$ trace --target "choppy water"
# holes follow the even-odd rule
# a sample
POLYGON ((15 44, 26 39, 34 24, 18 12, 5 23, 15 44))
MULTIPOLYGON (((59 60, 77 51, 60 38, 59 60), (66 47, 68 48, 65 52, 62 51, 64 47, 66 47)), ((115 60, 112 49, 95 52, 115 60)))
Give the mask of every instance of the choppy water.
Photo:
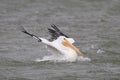
POLYGON ((120 78, 120 0, 0 0, 0 80, 119 80, 120 78), (23 26, 30 32, 42 37, 48 37, 49 35, 46 29, 53 23, 59 26, 59 27, 63 32, 72 37, 76 40, 75 45, 84 53, 86 57, 90 57, 91 61, 78 61, 74 63, 61 63, 44 61, 40 62, 35 62, 36 59, 40 59, 45 56, 50 55, 45 49, 43 44, 38 42, 30 37, 20 32, 18 28, 19 26, 23 26))

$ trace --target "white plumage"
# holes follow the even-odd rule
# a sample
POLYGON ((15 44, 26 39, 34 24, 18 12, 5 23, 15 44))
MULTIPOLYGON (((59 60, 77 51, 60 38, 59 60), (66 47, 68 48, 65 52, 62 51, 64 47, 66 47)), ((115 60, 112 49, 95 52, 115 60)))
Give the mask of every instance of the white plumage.
POLYGON ((47 40, 48 39, 38 37, 33 34, 28 33, 24 28, 22 28, 22 32, 23 32, 29 35, 38 40, 38 41, 44 43, 47 47, 49 52, 50 51, 51 53, 55 53, 53 54, 64 56, 64 57, 65 58, 61 57, 61 60, 65 60, 73 62, 76 61, 78 56, 83 56, 83 55, 78 48, 77 48, 72 44, 76 41, 72 38, 70 38, 61 32, 55 25, 51 25, 51 26, 53 29, 48 28, 49 31, 51 35, 51 38, 47 40))

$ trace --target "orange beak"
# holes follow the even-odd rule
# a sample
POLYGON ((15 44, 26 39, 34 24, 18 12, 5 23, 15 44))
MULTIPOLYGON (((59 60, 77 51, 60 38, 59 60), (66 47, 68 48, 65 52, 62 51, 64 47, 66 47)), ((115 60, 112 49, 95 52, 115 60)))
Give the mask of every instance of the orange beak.
POLYGON ((74 46, 65 38, 64 39, 62 42, 62 44, 66 47, 68 47, 75 51, 78 55, 83 56, 83 55, 80 51, 79 49, 74 46))

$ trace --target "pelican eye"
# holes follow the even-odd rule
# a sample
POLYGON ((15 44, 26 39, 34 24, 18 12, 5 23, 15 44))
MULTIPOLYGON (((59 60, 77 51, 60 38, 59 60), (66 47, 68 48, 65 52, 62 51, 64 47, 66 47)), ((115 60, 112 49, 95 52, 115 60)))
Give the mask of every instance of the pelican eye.
POLYGON ((63 39, 66 40, 66 38, 63 39))

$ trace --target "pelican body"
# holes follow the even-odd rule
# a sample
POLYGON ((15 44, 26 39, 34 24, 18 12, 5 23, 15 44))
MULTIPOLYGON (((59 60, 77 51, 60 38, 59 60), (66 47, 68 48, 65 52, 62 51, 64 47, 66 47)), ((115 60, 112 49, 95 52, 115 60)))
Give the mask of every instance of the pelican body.
POLYGON ((46 45, 48 49, 52 49, 53 52, 54 50, 53 54, 55 51, 55 54, 59 54, 65 57, 64 59, 68 61, 74 62, 75 61, 76 61, 78 56, 83 56, 83 55, 78 48, 77 48, 72 44, 75 42, 73 38, 70 38, 66 35, 61 32, 55 25, 51 25, 51 26, 53 29, 48 28, 49 33, 50 31, 51 37, 50 39, 40 38, 42 37, 37 37, 36 35, 29 33, 23 28, 22 27, 22 32, 23 32, 29 35, 38 40, 38 42, 42 42, 42 43, 46 44, 46 45))

